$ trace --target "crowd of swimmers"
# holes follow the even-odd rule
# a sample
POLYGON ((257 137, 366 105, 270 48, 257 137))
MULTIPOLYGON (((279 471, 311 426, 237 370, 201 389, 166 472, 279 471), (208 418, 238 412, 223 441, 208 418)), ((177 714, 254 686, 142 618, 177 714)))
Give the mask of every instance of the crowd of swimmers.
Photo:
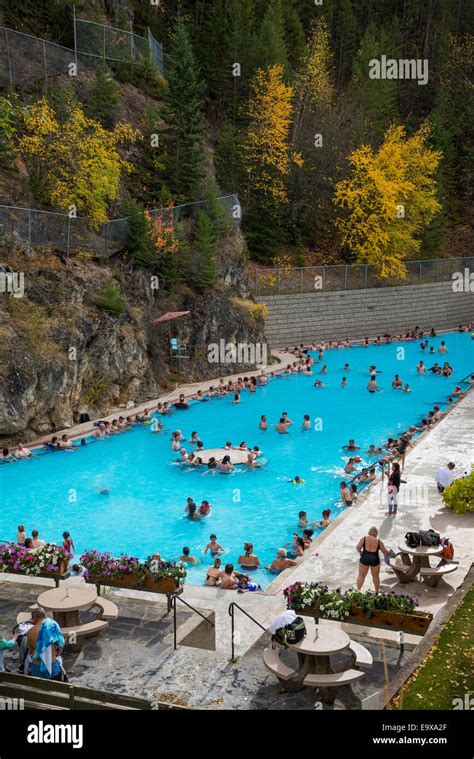
MULTIPOLYGON (((46 545, 46 542, 39 537, 39 529, 33 529, 31 533, 31 537, 27 536, 25 525, 19 524, 17 528, 16 543, 29 551, 34 551, 46 545)), ((62 536, 63 540, 61 546, 71 559, 72 558, 76 549, 72 538, 68 531, 64 531, 62 536)))

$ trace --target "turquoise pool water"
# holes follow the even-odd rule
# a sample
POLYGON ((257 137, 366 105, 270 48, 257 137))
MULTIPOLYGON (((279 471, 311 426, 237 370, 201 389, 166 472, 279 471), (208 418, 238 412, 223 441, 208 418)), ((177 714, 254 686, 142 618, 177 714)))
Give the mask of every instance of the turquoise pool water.
MULTIPOLYGON (((245 541, 252 541, 263 564, 272 560, 278 548, 290 541, 296 528, 299 509, 306 510, 310 519, 320 518, 323 508, 330 507, 334 517, 340 507, 339 484, 348 455, 341 447, 352 437, 364 452, 371 443, 378 445, 420 420, 437 403, 443 408, 457 381, 474 369, 474 341, 466 334, 455 333, 429 340, 436 350, 443 338, 450 349, 447 356, 422 353, 419 341, 365 348, 358 347, 325 352, 328 374, 320 378, 328 385, 320 390, 313 387, 320 365, 313 367, 314 375, 275 379, 252 395, 244 391, 240 405, 232 405, 230 396, 195 405, 164 419, 166 433, 152 434, 149 428, 141 427, 86 446, 75 453, 52 453, 30 460, 0 466, 0 539, 15 539, 17 523, 25 523, 28 536, 37 527, 43 539, 60 542, 63 530, 70 530, 79 555, 85 549, 107 550, 117 555, 124 552, 143 558, 158 550, 166 559, 177 558, 186 544, 194 555, 200 557, 212 531, 227 551, 224 560, 235 561, 245 541), (228 438, 236 445, 245 440, 249 446, 259 445, 268 461, 264 469, 249 471, 240 466, 231 476, 179 468, 170 444, 170 433, 179 427, 187 438, 196 429, 207 448, 223 446, 228 438), (205 498, 213 505, 211 515, 199 523, 187 520, 184 510, 188 495, 199 504, 205 498), (279 435, 272 429, 260 432, 258 425, 261 414, 266 414, 270 423, 276 423, 284 409, 295 423, 288 435, 279 435), (451 378, 417 374, 416 366, 421 358, 427 366, 448 360, 455 371, 451 378), (374 363, 381 372, 377 378, 383 393, 367 393, 368 367, 374 363), (395 372, 412 387, 411 395, 390 389, 395 372), (304 413, 311 414, 312 431, 300 430, 304 413), (297 487, 287 482, 297 474, 306 481, 297 487), (322 419, 322 431, 314 431, 314 418, 322 419), (405 349, 404 360, 397 359, 397 348, 405 349), (346 388, 339 386, 344 374, 349 382, 346 388), (109 496, 100 495, 100 488, 109 488, 109 496), (351 371, 340 370, 348 361, 351 371)), ((205 567, 192 568, 187 581, 202 583, 205 567)), ((256 580, 265 586, 275 577, 263 569, 255 573, 256 580)), ((443 451, 433 466, 444 462, 443 451)), ((210 558, 202 557, 205 565, 212 563, 210 558)), ((362 453, 366 465, 371 460, 362 453)))

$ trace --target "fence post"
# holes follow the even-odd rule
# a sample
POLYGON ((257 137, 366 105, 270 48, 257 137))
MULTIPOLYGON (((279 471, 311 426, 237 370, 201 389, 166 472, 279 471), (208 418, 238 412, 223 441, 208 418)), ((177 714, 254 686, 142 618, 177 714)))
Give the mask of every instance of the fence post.
POLYGON ((75 57, 76 73, 78 69, 77 62, 77 38, 76 17, 76 8, 74 3, 73 8, 73 23, 74 45, 74 51, 75 57))
POLYGON ((257 296, 258 292, 258 271, 259 270, 255 269, 255 293, 257 296))
POLYGON ((278 294, 281 294, 281 269, 278 269, 278 294))
POLYGON ((300 270, 300 292, 302 295, 303 291, 303 266, 300 270))
POLYGON ((7 55, 8 65, 9 75, 10 87, 14 88, 13 87, 13 76, 11 63, 10 52, 9 44, 8 39, 8 31, 9 30, 5 29, 5 36, 7 55))
POLYGON ((345 268, 344 285, 344 290, 347 290, 347 281, 348 267, 346 264, 345 268))
POLYGON ((66 254, 69 258, 70 250, 70 232, 71 218, 68 214, 67 233, 67 237, 66 254))
POLYGON ((105 249, 104 253, 105 257, 107 257, 107 253, 109 236, 109 222, 106 223, 106 228, 105 233, 106 231, 105 238, 105 249))
POLYGON ((28 240, 30 250, 31 248, 31 242, 32 244, 31 235, 31 231, 32 233, 31 226, 31 210, 29 207, 28 212, 28 240))
POLYGON ((420 260, 419 265, 419 284, 422 284, 422 263, 420 260))
POLYGON ((48 87, 48 78, 47 65, 46 50, 46 46, 44 38, 43 40, 43 57, 44 67, 45 81, 46 91, 48 87))
POLYGON ((366 263, 365 268, 365 276, 364 285, 364 289, 367 289, 368 275, 368 266, 366 263))

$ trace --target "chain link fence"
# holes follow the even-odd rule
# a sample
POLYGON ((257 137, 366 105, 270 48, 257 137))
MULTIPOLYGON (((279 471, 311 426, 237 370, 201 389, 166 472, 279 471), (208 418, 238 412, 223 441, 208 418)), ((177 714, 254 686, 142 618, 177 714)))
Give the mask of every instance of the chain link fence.
MULTIPOLYGON (((63 214, 33 209, 0 205, 0 246, 10 246, 14 244, 25 244, 32 248, 39 247, 49 247, 68 256, 83 253, 91 254, 99 258, 107 258, 126 248, 129 231, 129 217, 113 220, 94 229, 90 219, 82 217, 73 217, 63 214)), ((209 201, 201 201, 163 209, 154 209, 149 212, 152 218, 160 217, 167 221, 171 219, 178 221, 192 217, 196 210, 207 205, 209 201)), ((226 214, 236 226, 240 223, 241 213, 240 204, 236 194, 218 198, 219 202, 226 214)))
POLYGON ((376 287, 389 287, 450 281, 453 274, 474 269, 474 257, 461 257, 457 258, 434 259, 415 261, 406 261, 406 278, 393 277, 382 279, 378 276, 376 268, 371 265, 338 265, 307 267, 286 269, 257 269, 250 279, 251 290, 255 296, 302 293, 323 291, 324 292, 347 290, 366 289, 376 287))
POLYGON ((162 45, 156 41, 148 29, 148 40, 134 34, 91 22, 77 20, 74 25, 77 30, 75 50, 57 44, 26 33, 15 31, 0 25, 0 88, 9 87, 23 89, 43 80, 47 88, 49 80, 53 77, 83 70, 93 70, 101 60, 105 59, 111 67, 118 64, 135 65, 149 55, 162 74, 164 70, 163 53, 162 45))
POLYGON ((75 48, 78 53, 106 60, 110 62, 136 63, 148 56, 162 74, 164 70, 163 53, 163 47, 153 36, 149 28, 147 32, 147 39, 143 38, 129 31, 124 30, 90 21, 74 18, 74 30, 75 48))

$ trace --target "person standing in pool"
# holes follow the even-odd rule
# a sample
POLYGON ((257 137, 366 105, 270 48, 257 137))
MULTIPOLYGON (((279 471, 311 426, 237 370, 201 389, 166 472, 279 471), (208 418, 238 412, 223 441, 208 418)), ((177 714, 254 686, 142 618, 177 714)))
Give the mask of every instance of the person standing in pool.
POLYGON ((311 430, 311 425, 310 416, 306 414, 305 413, 304 418, 302 425, 302 431, 311 430))
POLYGON ((275 430, 280 434, 288 434, 288 425, 283 417, 281 417, 279 422, 275 425, 275 430))
POLYGON ((221 474, 228 474, 235 469, 234 465, 231 462, 230 457, 231 456, 228 455, 224 456, 222 460, 218 465, 219 470, 221 474))
POLYGON ((262 430, 267 430, 268 428, 267 419, 266 415, 262 415, 259 424, 259 429, 262 430))
POLYGON ((352 506, 352 499, 351 494, 348 488, 347 489, 347 484, 344 480, 340 484, 341 496, 343 503, 345 507, 349 507, 352 506))
POLYGON ((375 379, 375 375, 372 375, 367 387, 368 392, 371 393, 381 392, 380 388, 379 388, 375 379))
POLYGON ((253 543, 244 543, 244 553, 239 556, 237 562, 243 569, 250 570, 257 569, 260 565, 260 561, 257 555, 253 553, 253 543))
POLYGON ((204 550, 205 556, 209 551, 212 557, 216 557, 220 554, 222 554, 225 552, 223 547, 217 542, 217 538, 216 534, 210 534, 210 542, 206 546, 204 550))

